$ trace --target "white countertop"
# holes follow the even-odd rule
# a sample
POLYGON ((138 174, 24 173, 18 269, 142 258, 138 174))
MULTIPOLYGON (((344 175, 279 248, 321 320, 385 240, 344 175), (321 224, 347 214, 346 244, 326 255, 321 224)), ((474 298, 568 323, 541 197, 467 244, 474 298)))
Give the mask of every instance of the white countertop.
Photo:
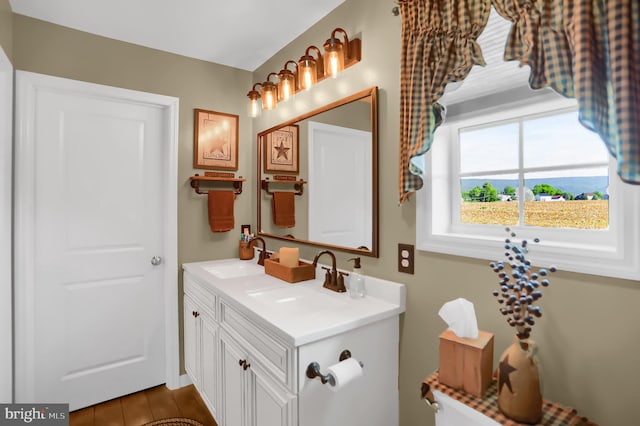
POLYGON ((296 347, 397 315, 405 311, 406 290, 403 284, 380 279, 365 275, 366 297, 357 299, 351 298, 348 293, 339 293, 323 288, 324 272, 319 264, 316 273, 316 279, 292 284, 266 274, 261 266, 257 265, 255 260, 227 259, 183 264, 183 269, 193 275, 203 284, 210 285, 212 291, 221 295, 226 300, 267 326, 288 343, 296 347))

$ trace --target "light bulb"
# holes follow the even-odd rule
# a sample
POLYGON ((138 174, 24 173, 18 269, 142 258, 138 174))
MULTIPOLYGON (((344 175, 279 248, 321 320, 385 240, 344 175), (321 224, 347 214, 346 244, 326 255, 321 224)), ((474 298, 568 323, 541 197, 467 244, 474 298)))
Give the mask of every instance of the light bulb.
POLYGON ((256 117, 260 115, 260 106, 259 99, 250 99, 249 108, 249 117, 255 118, 256 117))
POLYGON ((310 69, 305 69, 304 72, 304 88, 305 90, 309 90, 311 87, 313 83, 312 82, 312 77, 310 69))

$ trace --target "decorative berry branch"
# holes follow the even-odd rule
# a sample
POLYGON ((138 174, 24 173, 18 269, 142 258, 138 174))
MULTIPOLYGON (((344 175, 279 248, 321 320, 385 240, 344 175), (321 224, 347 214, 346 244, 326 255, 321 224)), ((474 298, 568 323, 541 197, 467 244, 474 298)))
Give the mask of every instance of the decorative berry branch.
MULTIPOLYGON (((541 307, 534 305, 542 296, 539 286, 546 287, 551 283, 547 277, 549 273, 556 272, 556 267, 551 265, 548 269, 541 269, 537 272, 532 272, 531 263, 525 256, 529 250, 527 240, 523 240, 519 243, 513 242, 510 238, 506 238, 504 248, 506 249, 505 256, 509 261, 510 273, 505 269, 505 262, 501 261, 491 262, 490 267, 498 274, 500 289, 493 291, 493 295, 497 297, 497 301, 501 306, 500 313, 505 316, 509 325, 517 330, 516 336, 521 340, 525 340, 529 338, 536 319, 542 317, 541 307)), ((511 238, 515 238, 516 234, 506 227, 511 238)), ((533 242, 538 243, 540 238, 535 238, 533 242)))

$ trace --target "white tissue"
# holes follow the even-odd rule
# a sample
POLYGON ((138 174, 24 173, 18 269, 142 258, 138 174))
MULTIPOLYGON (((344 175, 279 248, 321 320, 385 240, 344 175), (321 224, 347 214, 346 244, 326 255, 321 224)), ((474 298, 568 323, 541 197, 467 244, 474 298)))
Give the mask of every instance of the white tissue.
POLYGON ((465 338, 478 338, 478 329, 476 316, 473 303, 463 298, 459 298, 444 304, 438 312, 439 316, 447 323, 449 327, 458 337, 465 338))
POLYGON ((330 389, 335 392, 337 392, 352 381, 362 376, 363 372, 362 366, 360 364, 355 358, 349 358, 327 368, 328 374, 332 376, 332 379, 330 389))

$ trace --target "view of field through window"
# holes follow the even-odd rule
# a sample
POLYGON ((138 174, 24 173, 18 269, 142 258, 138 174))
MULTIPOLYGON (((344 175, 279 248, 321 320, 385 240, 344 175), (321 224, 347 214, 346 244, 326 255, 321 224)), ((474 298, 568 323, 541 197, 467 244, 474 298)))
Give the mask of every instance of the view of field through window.
POLYGON ((461 223, 519 225, 560 228, 605 229, 609 226, 609 183, 608 152, 597 134, 586 129, 579 123, 576 112, 564 112, 538 117, 530 117, 473 128, 460 129, 459 142, 460 219, 461 223))

